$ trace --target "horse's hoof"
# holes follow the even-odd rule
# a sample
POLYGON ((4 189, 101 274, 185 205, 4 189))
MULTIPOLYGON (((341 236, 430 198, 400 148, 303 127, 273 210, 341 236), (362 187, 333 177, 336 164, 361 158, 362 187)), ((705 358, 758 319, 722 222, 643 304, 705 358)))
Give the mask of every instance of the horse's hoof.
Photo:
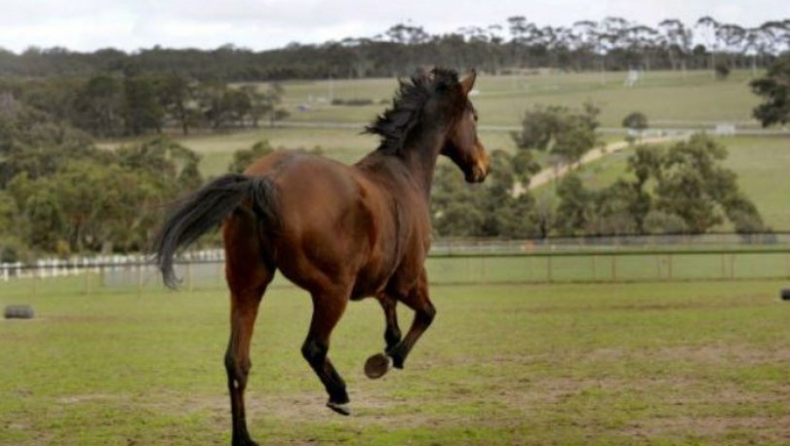
POLYGON ((328 407, 337 413, 348 417, 351 413, 350 408, 350 403, 345 403, 341 404, 330 401, 327 403, 327 407, 328 407))
POLYGON ((393 365, 393 361, 392 358, 382 353, 378 353, 368 358, 364 367, 364 371, 366 376, 371 379, 377 379, 385 375, 393 365))
POLYGON ((232 442, 232 446, 259 446, 257 442, 254 441, 248 437, 244 438, 238 437, 240 438, 233 438, 232 442))

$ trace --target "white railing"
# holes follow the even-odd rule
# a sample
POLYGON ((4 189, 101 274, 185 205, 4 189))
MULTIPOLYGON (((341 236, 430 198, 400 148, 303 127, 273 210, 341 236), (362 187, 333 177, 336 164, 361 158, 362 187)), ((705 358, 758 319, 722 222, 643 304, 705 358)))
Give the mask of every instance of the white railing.
MULTIPOLYGON (((151 261, 151 257, 139 254, 130 255, 104 255, 88 257, 75 257, 67 259, 49 258, 40 259, 30 264, 24 264, 20 262, 10 263, 0 263, 0 280, 7 282, 12 279, 47 278, 52 278, 84 274, 89 272, 98 273, 109 273, 125 271, 137 268, 147 270, 156 268, 151 261)), ((179 261, 194 263, 206 262, 211 263, 224 262, 224 251, 220 249, 191 251, 179 256, 179 261)))

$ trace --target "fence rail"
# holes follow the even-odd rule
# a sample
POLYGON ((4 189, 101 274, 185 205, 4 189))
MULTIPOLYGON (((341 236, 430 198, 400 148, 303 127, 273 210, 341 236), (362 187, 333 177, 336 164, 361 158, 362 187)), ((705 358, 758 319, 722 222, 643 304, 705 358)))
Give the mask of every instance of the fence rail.
MULTIPOLYGON (((504 242, 499 244, 461 245, 449 243, 438 244, 429 257, 426 265, 432 284, 468 284, 591 283, 714 280, 790 279, 790 244, 776 243, 765 245, 741 245, 722 248, 712 245, 647 247, 640 245, 575 245, 551 244, 538 246, 522 243, 504 242)), ((0 290, 13 294, 32 294, 52 289, 57 280, 68 282, 70 288, 82 293, 146 291, 164 288, 157 268, 143 256, 115 256, 93 259, 57 260, 41 260, 31 265, 16 264, 0 264, 0 290)), ((224 289, 224 258, 221 249, 188 253, 176 260, 175 269, 183 290, 210 289, 224 289)), ((272 287, 291 286, 278 275, 272 287)))

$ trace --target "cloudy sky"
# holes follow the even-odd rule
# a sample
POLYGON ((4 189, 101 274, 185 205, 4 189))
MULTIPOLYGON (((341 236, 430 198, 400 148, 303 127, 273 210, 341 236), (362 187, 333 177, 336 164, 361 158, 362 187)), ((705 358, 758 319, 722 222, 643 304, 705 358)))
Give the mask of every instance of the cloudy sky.
POLYGON ((215 48, 228 43, 256 50, 281 47, 291 42, 318 43, 350 37, 373 37, 400 21, 422 26, 431 34, 450 32, 466 26, 505 25, 507 17, 521 15, 540 25, 570 25, 577 20, 600 20, 607 16, 617 16, 653 26, 665 18, 678 18, 690 24, 703 15, 710 15, 720 21, 737 23, 743 26, 753 26, 769 20, 790 18, 790 8, 785 0, 516 0, 379 0, 373 1, 351 0, 189 0, 0 0, 0 47, 19 53, 29 46, 48 47, 61 46, 72 50, 87 51, 110 47, 131 51, 156 45, 179 48, 215 48))

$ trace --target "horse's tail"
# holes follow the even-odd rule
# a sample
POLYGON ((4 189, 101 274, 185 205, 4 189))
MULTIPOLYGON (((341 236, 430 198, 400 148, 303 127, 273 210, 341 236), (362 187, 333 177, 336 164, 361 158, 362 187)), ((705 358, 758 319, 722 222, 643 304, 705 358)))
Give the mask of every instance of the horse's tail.
POLYGON ((174 204, 158 234, 154 240, 152 250, 166 286, 173 288, 178 284, 173 269, 173 258, 177 250, 194 242, 202 235, 220 224, 246 200, 250 202, 252 210, 262 224, 271 227, 277 224, 276 211, 276 197, 275 186, 270 178, 259 176, 248 176, 240 174, 226 174, 210 182, 194 193, 185 197, 174 204))

